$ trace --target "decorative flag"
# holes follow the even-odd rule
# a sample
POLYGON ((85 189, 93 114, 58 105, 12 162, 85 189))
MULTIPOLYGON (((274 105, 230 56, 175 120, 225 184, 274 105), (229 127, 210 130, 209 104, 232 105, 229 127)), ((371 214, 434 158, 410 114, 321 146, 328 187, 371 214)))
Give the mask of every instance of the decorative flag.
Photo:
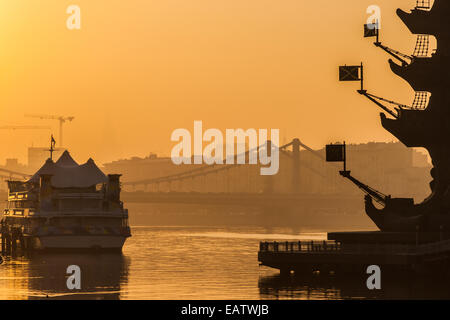
POLYGON ((374 23, 376 24, 365 24, 364 27, 364 37, 376 37, 378 34, 378 23, 374 23))
POLYGON ((345 161, 345 145, 343 144, 332 144, 326 146, 326 161, 329 162, 341 162, 345 161))
POLYGON ((53 160, 53 153, 55 150, 55 146, 56 142, 54 138, 53 139, 53 135, 51 135, 51 142, 50 149, 48 150, 50 153, 50 158, 48 159, 53 160))
POLYGON ((360 81, 361 79, 359 74, 359 70, 362 66, 340 66, 339 69, 339 81, 360 81))

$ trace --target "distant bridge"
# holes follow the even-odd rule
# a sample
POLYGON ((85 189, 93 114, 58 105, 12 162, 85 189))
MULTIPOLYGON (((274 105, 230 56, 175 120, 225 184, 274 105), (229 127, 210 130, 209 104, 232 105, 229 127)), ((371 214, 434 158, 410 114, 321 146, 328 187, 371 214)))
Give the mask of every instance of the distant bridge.
POLYGON ((23 173, 0 168, 0 178, 7 180, 8 179, 22 179, 24 180, 29 178, 32 176, 29 174, 23 173))
POLYGON ((338 194, 330 195, 300 194, 263 194, 241 193, 200 193, 154 192, 122 192, 122 199, 127 203, 137 202, 140 203, 150 203, 159 204, 163 203, 182 204, 222 205, 257 206, 267 207, 274 206, 303 206, 310 207, 317 206, 318 203, 323 203, 332 202, 333 206, 344 207, 351 201, 357 201, 362 199, 361 195, 343 195, 338 194))
MULTIPOLYGON (((280 170, 285 176, 283 182, 284 192, 275 189, 274 182, 275 176, 260 176, 261 165, 248 165, 250 152, 259 152, 261 148, 266 148, 270 157, 273 146, 270 140, 253 150, 245 151, 246 164, 237 164, 238 154, 234 158, 234 164, 230 164, 224 159, 223 164, 203 165, 196 165, 192 169, 170 175, 134 181, 125 181, 121 184, 126 188, 122 192, 122 198, 128 202, 163 203, 194 204, 264 205, 277 204, 295 205, 304 204, 310 201, 316 202, 333 200, 333 202, 346 201, 354 199, 354 195, 349 196, 336 194, 319 195, 309 191, 301 192, 300 179, 300 171, 303 167, 315 176, 325 180, 327 176, 323 169, 312 166, 310 162, 301 159, 300 152, 302 148, 319 160, 320 165, 331 165, 325 161, 324 155, 303 143, 298 139, 293 139, 292 141, 278 148, 279 153, 288 163, 288 168, 283 167, 287 164, 280 165, 280 170)), ((0 168, 0 178, 9 179, 28 179, 31 175, 0 168)), ((338 171, 333 168, 333 173, 338 171)))
MULTIPOLYGON (((228 164, 224 158, 223 164, 203 165, 197 165, 192 169, 170 175, 133 181, 126 181, 121 184, 126 188, 123 194, 123 200, 158 203, 192 203, 215 204, 252 204, 289 203, 295 204, 317 197, 301 193, 300 184, 300 168, 305 168, 310 172, 322 179, 326 179, 326 174, 319 168, 315 168, 309 163, 300 158, 301 147, 317 158, 322 166, 326 164, 324 155, 303 143, 298 139, 293 139, 292 141, 278 148, 280 157, 284 156, 290 170, 284 170, 284 192, 275 191, 274 180, 276 176, 261 176, 259 172, 261 165, 248 165, 249 152, 257 152, 262 148, 272 149, 272 143, 268 141, 254 150, 245 151, 246 164, 228 164)), ((283 168, 280 163, 280 173, 283 168)), ((337 200, 343 197, 335 196, 337 200)), ((235 155, 235 160, 239 157, 235 155)))

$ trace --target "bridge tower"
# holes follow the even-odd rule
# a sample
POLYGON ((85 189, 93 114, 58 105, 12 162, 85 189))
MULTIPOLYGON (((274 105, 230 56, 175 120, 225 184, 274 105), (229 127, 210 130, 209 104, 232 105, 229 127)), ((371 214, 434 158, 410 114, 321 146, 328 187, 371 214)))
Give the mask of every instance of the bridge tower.
POLYGON ((297 138, 292 141, 293 155, 293 161, 292 180, 292 193, 299 193, 300 191, 300 140, 297 138))
MULTIPOLYGON (((274 189, 274 176, 270 175, 264 177, 264 193, 273 193, 274 189)), ((267 140, 266 144, 267 152, 267 156, 270 157, 272 156, 272 142, 271 140, 267 140)))

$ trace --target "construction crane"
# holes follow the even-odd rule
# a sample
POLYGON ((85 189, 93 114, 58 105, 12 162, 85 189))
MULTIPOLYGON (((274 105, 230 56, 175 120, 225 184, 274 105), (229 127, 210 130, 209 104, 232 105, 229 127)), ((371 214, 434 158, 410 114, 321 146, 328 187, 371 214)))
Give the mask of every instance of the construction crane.
POLYGON ((60 121, 59 122, 59 146, 62 147, 63 145, 63 124, 67 121, 71 122, 76 118, 72 116, 63 116, 51 115, 31 114, 25 114, 26 117, 43 119, 56 120, 60 121))
POLYGON ((15 126, 9 125, 7 126, 0 126, 0 129, 3 130, 32 130, 51 129, 51 127, 49 126, 29 126, 25 125, 15 126))

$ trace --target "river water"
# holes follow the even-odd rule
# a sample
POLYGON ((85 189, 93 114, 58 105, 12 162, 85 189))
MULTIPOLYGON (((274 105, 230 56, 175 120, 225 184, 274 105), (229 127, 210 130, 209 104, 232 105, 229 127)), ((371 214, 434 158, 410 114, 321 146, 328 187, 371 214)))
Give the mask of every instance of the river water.
POLYGON ((368 290, 365 284, 365 279, 338 279, 315 276, 307 279, 283 278, 278 275, 278 271, 260 266, 257 260, 259 241, 266 240, 321 240, 326 238, 326 233, 320 232, 295 231, 287 228, 235 227, 157 226, 148 227, 140 226, 132 228, 132 237, 127 240, 122 254, 35 254, 30 257, 7 258, 0 267, 0 299, 78 299, 240 299, 331 299, 364 298, 404 299, 411 298, 450 298, 446 286, 430 289, 427 285, 408 282, 389 283, 388 288, 375 293, 368 290), (70 291, 66 285, 66 268, 70 265, 78 265, 81 269, 81 290, 70 291))

